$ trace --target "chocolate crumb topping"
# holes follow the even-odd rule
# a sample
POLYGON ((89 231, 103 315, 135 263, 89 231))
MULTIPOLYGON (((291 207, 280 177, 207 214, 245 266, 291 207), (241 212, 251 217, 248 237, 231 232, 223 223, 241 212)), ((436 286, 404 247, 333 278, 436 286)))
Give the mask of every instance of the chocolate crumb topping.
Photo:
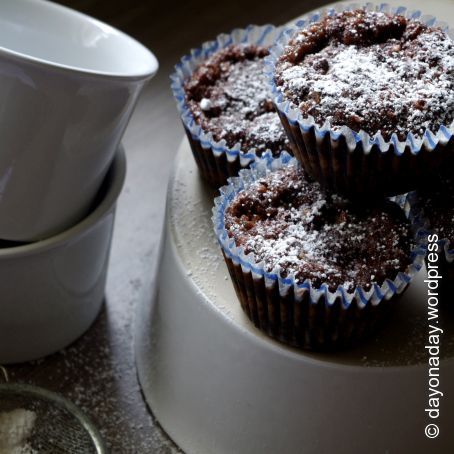
POLYGON ((264 57, 268 55, 268 48, 252 45, 232 45, 214 54, 197 68, 189 80, 185 83, 186 102, 196 121, 204 130, 212 133, 214 140, 219 141, 225 138, 227 146, 231 147, 240 142, 242 152, 247 152, 255 149, 259 157, 265 150, 270 149, 275 155, 284 149, 288 150, 288 140, 271 100, 271 92, 264 74, 264 57))
POLYGON ((417 137, 421 137, 426 129, 436 133, 441 125, 450 126, 454 119, 454 42, 445 32, 438 28, 427 26, 417 20, 380 12, 371 12, 361 9, 334 14, 298 32, 289 42, 277 63, 275 77, 276 86, 294 106, 300 109, 304 117, 312 116, 320 127, 328 120, 335 130, 345 125, 357 132, 363 130, 373 136, 379 131, 387 141, 395 132, 401 141, 411 132, 417 137))
POLYGON ((317 289, 325 282, 333 292, 339 286, 343 286, 351 292, 358 286, 368 290, 373 283, 382 284, 386 278, 394 279, 399 271, 404 271, 411 262, 411 251, 414 241, 409 222, 396 204, 385 200, 382 205, 368 208, 358 207, 337 195, 324 193, 318 184, 308 180, 301 170, 292 167, 269 173, 235 196, 225 213, 225 224, 229 237, 234 238, 235 244, 244 248, 246 254, 251 254, 257 263, 263 262, 267 272, 279 270, 283 276, 294 274, 299 284, 309 279, 317 289))

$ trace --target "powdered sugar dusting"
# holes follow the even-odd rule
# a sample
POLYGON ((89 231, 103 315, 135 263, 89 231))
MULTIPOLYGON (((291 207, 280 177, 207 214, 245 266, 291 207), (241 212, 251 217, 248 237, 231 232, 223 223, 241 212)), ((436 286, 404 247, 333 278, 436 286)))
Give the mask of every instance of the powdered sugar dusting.
MULTIPOLYGON (((286 56, 278 66, 277 78, 282 92, 307 116, 311 115, 320 125, 328 120, 336 129, 345 124, 358 132, 361 128, 373 136, 380 130, 387 139, 395 132, 402 140, 410 130, 418 137, 427 129, 437 132, 440 125, 450 125, 454 118, 454 44, 451 38, 439 29, 429 28, 416 21, 405 22, 405 26, 383 42, 379 38, 375 44, 353 37, 329 35, 333 23, 340 27, 345 20, 342 14, 320 26, 328 35, 328 42, 316 53, 309 53, 300 61, 293 62, 286 56)), ((359 19, 349 28, 349 33, 364 33, 364 28, 391 23, 392 19, 382 13, 368 13, 357 17, 368 21, 365 26, 359 19)), ((300 33, 289 45, 287 51, 308 39, 305 33, 300 33)))
POLYGON ((249 136, 256 141, 258 150, 266 150, 267 144, 274 143, 281 143, 287 141, 283 136, 283 128, 278 115, 273 112, 267 112, 256 118, 254 122, 251 122, 249 130, 249 136))
POLYGON ((408 224, 395 204, 386 205, 377 208, 356 210, 348 201, 338 196, 324 194, 318 184, 306 180, 300 171, 292 168, 269 173, 267 177, 259 180, 237 195, 226 211, 226 227, 230 236, 234 238, 237 245, 242 246, 247 254, 252 254, 255 262, 264 264, 266 270, 294 276, 301 282, 308 279, 317 287, 326 282, 333 291, 340 285, 351 291, 357 286, 369 288, 372 282, 382 283, 385 278, 394 278, 398 271, 404 271, 410 262, 411 231, 408 224))
POLYGON ((257 150, 260 154, 267 149, 277 152, 287 148, 288 142, 283 128, 271 100, 271 91, 264 73, 264 58, 268 53, 268 49, 247 45, 235 45, 227 48, 214 55, 196 70, 191 78, 186 84, 187 102, 196 120, 206 131, 211 131, 216 142, 225 139, 228 146, 232 147, 239 143, 243 151, 257 150))
POLYGON ((22 408, 18 408, 9 412, 4 412, 0 413, 0 454, 35 454, 36 452, 27 441, 32 434, 37 416, 33 411, 27 410, 22 408))

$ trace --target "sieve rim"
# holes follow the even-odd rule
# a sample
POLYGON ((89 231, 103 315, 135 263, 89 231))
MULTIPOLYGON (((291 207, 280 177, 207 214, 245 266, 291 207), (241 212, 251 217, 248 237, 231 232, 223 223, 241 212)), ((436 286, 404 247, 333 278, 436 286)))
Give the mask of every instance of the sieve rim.
POLYGON ((88 416, 78 407, 68 399, 54 392, 37 386, 20 383, 0 383, 0 395, 11 393, 21 394, 25 396, 34 397, 47 401, 67 411, 76 418, 76 419, 83 427, 89 435, 94 445, 97 454, 107 454, 106 446, 99 431, 88 416))

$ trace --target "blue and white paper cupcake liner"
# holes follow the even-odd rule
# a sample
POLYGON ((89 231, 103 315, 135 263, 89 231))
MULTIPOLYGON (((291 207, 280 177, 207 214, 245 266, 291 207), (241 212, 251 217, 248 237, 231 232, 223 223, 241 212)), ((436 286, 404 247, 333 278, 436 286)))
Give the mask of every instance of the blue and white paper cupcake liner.
POLYGON ((256 159, 256 150, 243 150, 239 143, 232 147, 228 147, 225 140, 215 141, 211 133, 203 130, 201 126, 197 124, 185 101, 184 84, 198 66, 203 63, 216 52, 233 44, 251 44, 263 46, 272 46, 283 30, 272 25, 259 26, 251 25, 243 29, 235 29, 231 33, 219 35, 215 40, 204 43, 200 48, 191 50, 190 54, 183 57, 175 67, 175 71, 171 76, 171 86, 192 151, 197 164, 202 175, 210 184, 218 188, 227 182, 228 177, 237 175, 239 170, 246 167, 256 159))
POLYGON ((303 17, 285 30, 272 48, 266 60, 268 78, 272 88, 275 104, 284 127, 292 144, 293 151, 305 170, 325 187, 350 197, 396 195, 415 189, 428 173, 436 170, 448 159, 454 155, 454 123, 442 126, 435 132, 428 130, 419 138, 410 132, 404 141, 400 141, 395 133, 387 142, 379 132, 372 137, 364 131, 356 132, 346 126, 333 129, 328 121, 321 125, 317 124, 312 116, 303 117, 302 112, 288 100, 276 86, 274 76, 276 64, 286 45, 296 32, 325 17, 339 12, 363 7, 370 11, 377 11, 402 15, 408 18, 417 19, 430 26, 437 26, 444 30, 452 39, 454 35, 446 23, 437 21, 433 16, 424 15, 419 11, 411 11, 404 7, 392 7, 387 4, 374 5, 368 2, 366 5, 354 4, 340 4, 303 17))
MULTIPOLYGON (((212 218, 216 235, 220 245, 239 299, 245 313, 258 328, 270 336, 280 341, 297 347, 311 349, 326 349, 354 342, 373 330, 375 326, 383 317, 392 301, 404 291, 423 265, 426 252, 427 234, 424 222, 415 210, 404 209, 412 224, 416 245, 411 254, 411 262, 404 272, 397 272, 393 279, 386 279, 381 286, 374 283, 369 291, 357 286, 354 291, 349 291, 347 286, 339 286, 333 293, 325 283, 318 288, 313 287, 310 279, 299 283, 294 275, 282 276, 280 270, 266 271, 263 263, 256 263, 252 254, 246 254, 242 248, 236 246, 234 239, 229 238, 225 225, 225 211, 237 194, 268 173, 289 166, 300 166, 297 160, 284 152, 279 158, 273 158, 269 153, 257 159, 250 169, 241 171, 238 177, 229 179, 229 184, 220 189, 221 196, 215 199, 212 218)), ((402 208, 410 202, 403 198, 399 201, 402 208)))

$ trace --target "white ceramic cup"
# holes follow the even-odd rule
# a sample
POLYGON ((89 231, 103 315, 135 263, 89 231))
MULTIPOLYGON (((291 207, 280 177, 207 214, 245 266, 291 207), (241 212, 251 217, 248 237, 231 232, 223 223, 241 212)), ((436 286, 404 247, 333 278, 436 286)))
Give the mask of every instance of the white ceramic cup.
POLYGON ((14 247, 0 248, 0 364, 14 363, 40 358, 63 348, 75 340, 86 331, 93 322, 99 312, 103 302, 116 203, 124 183, 126 171, 126 160, 124 152, 120 147, 98 194, 96 203, 90 214, 79 223, 68 230, 55 236, 39 242, 14 247))
POLYGON ((0 5, 0 240, 31 241, 48 237, 72 225, 84 216, 94 197, 112 160, 144 84, 158 70, 157 60, 149 50, 127 35, 94 19, 65 7, 41 0, 1 0, 0 5))

